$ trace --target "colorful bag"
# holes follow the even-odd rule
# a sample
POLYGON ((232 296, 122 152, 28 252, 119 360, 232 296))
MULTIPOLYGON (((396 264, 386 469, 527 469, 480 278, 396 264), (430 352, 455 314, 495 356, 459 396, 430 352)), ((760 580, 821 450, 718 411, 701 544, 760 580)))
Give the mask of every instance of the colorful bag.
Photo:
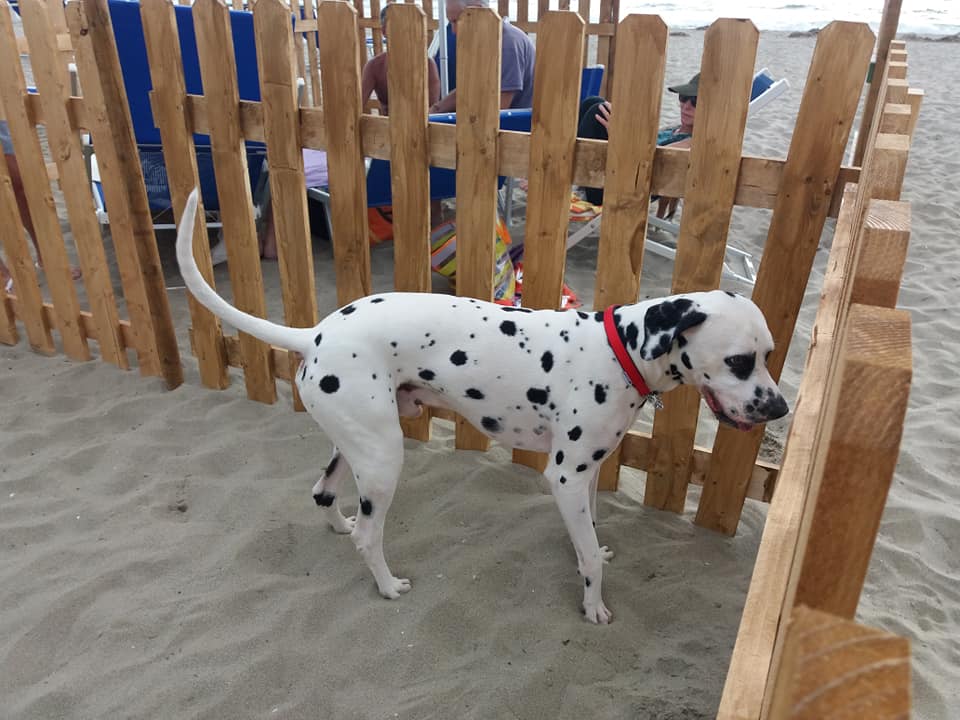
MULTIPOLYGON (((507 246, 512 241, 504 221, 498 216, 496 226, 494 276, 494 301, 512 304, 515 292, 516 281, 513 264, 507 246)), ((456 249, 456 225, 454 221, 446 221, 434 227, 431 234, 431 265, 433 270, 454 282, 457 268, 456 249)))

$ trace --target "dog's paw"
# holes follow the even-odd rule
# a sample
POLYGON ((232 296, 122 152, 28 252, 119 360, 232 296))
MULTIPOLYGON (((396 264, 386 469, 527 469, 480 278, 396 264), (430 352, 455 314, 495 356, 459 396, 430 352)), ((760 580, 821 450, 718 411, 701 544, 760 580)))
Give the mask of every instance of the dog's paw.
POLYGON ((411 583, 409 579, 392 577, 386 587, 378 587, 382 596, 387 599, 397 599, 402 594, 408 592, 411 588, 411 583))
POLYGON ((607 546, 600 546, 600 555, 603 562, 609 562, 615 556, 615 552, 607 546))
POLYGON ((605 625, 612 621, 612 613, 607 609, 602 601, 594 605, 584 605, 583 608, 586 619, 595 624, 605 625))
POLYGON ((353 532, 356 524, 356 516, 345 517, 341 515, 339 516, 333 516, 329 522, 331 529, 338 534, 349 534, 353 532))

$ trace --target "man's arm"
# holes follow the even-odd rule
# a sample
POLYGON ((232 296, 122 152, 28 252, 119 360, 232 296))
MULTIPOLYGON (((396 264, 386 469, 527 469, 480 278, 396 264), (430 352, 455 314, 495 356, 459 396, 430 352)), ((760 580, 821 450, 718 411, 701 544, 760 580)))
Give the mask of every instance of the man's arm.
POLYGON ((500 91, 500 109, 510 109, 513 99, 516 94, 516 91, 500 91))
POLYGON ((441 93, 439 72, 434 59, 427 57, 428 73, 428 105, 432 106, 439 101, 441 93))
POLYGON ((456 107, 456 89, 454 89, 446 96, 436 103, 431 106, 430 111, 432 113, 446 113, 455 111, 456 107))
POLYGON ((373 58, 364 65, 362 73, 361 90, 361 108, 365 107, 373 92, 375 84, 374 70, 373 66, 374 60, 373 58))

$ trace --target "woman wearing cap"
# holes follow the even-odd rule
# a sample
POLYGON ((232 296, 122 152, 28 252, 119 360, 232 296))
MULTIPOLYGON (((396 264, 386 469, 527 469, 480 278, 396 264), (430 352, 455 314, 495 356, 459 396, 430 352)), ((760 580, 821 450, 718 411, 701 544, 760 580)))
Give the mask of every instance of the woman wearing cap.
MULTIPOLYGON (((668 145, 675 147, 689 147, 693 130, 700 73, 696 73, 687 83, 669 87, 668 90, 678 95, 680 106, 680 124, 662 129, 658 133, 657 144, 661 146, 668 145)), ((600 97, 595 96, 587 98, 581 103, 577 137, 607 140, 611 108, 610 102, 600 97)), ((676 209, 677 199, 661 197, 657 212, 657 217, 672 217, 676 209)), ((586 200, 595 205, 603 205, 603 190, 599 188, 585 188, 586 200)))

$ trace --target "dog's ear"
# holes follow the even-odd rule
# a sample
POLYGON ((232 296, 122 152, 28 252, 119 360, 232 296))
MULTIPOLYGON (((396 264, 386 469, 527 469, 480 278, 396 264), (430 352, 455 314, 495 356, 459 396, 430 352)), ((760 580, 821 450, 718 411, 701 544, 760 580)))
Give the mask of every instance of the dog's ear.
POLYGON ((640 349, 640 355, 643 360, 653 360, 668 352, 683 332, 704 322, 707 318, 706 313, 700 311, 693 301, 686 298, 679 298, 672 300, 666 300, 649 308, 644 316, 644 339, 640 349))

